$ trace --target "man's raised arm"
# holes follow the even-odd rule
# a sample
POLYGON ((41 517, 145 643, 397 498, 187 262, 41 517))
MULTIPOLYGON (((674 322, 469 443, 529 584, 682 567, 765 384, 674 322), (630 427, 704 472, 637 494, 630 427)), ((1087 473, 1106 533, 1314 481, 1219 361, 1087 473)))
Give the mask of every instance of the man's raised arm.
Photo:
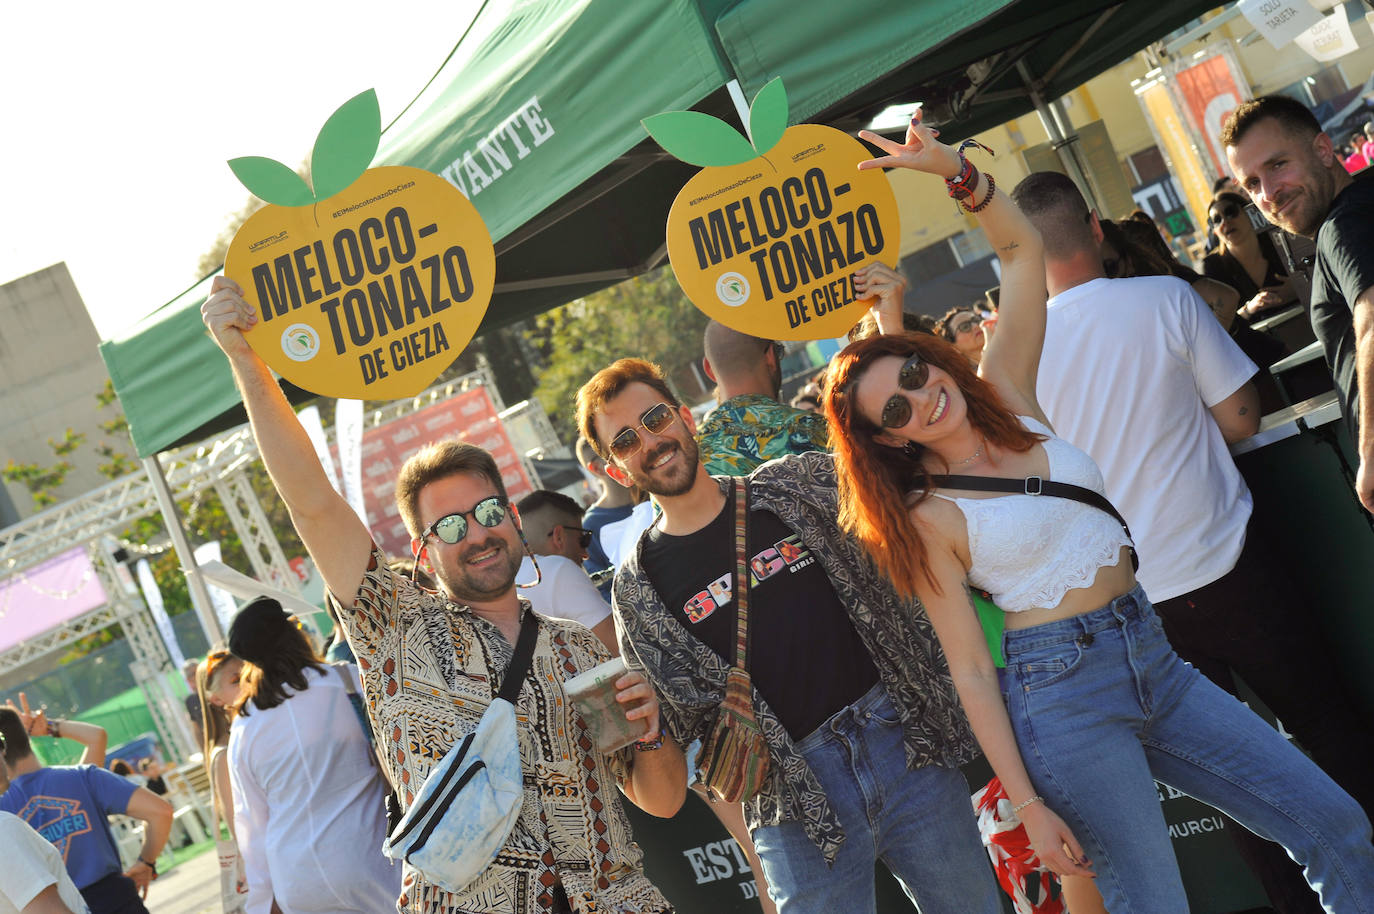
POLYGON ((259 322, 255 308, 243 299, 241 286, 223 275, 214 279, 211 294, 201 309, 204 321, 214 340, 228 358, 260 452, 275 487, 289 510, 295 527, 330 591, 346 603, 352 602, 368 563, 371 535, 347 502, 332 488, 313 447, 267 365, 251 348, 242 334, 259 322))

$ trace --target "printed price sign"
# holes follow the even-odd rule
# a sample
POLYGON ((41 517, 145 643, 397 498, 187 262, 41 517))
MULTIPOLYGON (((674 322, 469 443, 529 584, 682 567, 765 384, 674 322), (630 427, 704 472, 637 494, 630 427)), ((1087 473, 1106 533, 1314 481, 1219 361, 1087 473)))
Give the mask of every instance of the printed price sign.
POLYGON ((495 255, 490 236, 477 211, 460 191, 433 173, 398 165, 367 169, 380 138, 380 116, 375 95, 370 90, 342 106, 322 128, 310 161, 313 189, 287 166, 262 158, 235 159, 230 164, 247 188, 270 204, 250 217, 235 235, 226 257, 225 274, 243 286, 245 298, 257 308, 260 320, 244 337, 267 364, 298 387, 330 397, 381 400, 411 396, 423 390, 447 367, 472 338, 488 307, 495 285, 495 255))
POLYGON ((733 329, 769 340, 810 340, 843 335, 863 314, 871 302, 855 298, 852 274, 874 260, 896 266, 901 223, 890 183, 880 170, 858 171, 858 163, 872 157, 865 146, 843 132, 820 125, 787 126, 787 102, 781 81, 775 79, 761 90, 750 109, 750 141, 718 119, 695 112, 669 112, 645 120, 646 129, 668 152, 689 163, 705 166, 678 194, 667 218, 667 248, 676 279, 691 301, 706 314, 733 329))

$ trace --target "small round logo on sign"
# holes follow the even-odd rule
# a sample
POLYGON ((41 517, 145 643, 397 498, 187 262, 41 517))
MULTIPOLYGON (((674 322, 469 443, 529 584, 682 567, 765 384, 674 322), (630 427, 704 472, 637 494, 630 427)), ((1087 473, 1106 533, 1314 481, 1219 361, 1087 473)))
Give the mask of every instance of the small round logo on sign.
POLYGON ((281 337, 281 345, 282 351, 287 357, 296 362, 304 362, 313 358, 319 352, 319 336, 315 329, 307 324, 295 323, 286 328, 281 337))
POLYGON ((732 307, 739 307, 749 300, 750 292, 750 286, 747 279, 739 273, 731 271, 722 274, 716 283, 716 295, 723 304, 732 307))

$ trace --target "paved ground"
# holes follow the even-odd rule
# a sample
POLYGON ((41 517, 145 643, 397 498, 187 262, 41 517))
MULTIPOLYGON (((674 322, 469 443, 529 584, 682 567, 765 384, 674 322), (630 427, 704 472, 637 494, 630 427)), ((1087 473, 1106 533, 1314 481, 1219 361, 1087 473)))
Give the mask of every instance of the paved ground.
POLYGON ((180 863, 155 881, 150 888, 146 904, 150 914, 221 914, 218 859, 212 848, 196 857, 180 863))

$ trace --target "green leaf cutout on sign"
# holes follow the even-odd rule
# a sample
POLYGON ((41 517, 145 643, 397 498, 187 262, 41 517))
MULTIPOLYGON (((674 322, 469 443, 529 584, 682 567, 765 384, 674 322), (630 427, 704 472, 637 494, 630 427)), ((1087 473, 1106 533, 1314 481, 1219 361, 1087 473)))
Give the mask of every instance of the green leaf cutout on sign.
POLYGON ((310 205, 316 201, 307 183, 291 168, 273 159, 255 156, 230 159, 228 164, 242 184, 252 193, 266 203, 290 207, 310 205))
POLYGON ((311 156, 311 176, 316 200, 324 200, 347 188, 370 166, 378 148, 381 132, 379 104, 374 89, 369 89, 346 102, 331 115, 319 132, 311 156))
POLYGON ((651 137, 673 156, 685 162, 702 167, 735 165, 756 157, 754 149, 741 133, 723 121, 710 115, 692 111, 665 112, 646 118, 642 122, 651 137))
POLYGON ((777 77, 764 86, 756 95, 751 105, 749 113, 749 129, 750 139, 758 155, 766 155, 781 138, 788 125, 788 101, 781 77, 777 77))

